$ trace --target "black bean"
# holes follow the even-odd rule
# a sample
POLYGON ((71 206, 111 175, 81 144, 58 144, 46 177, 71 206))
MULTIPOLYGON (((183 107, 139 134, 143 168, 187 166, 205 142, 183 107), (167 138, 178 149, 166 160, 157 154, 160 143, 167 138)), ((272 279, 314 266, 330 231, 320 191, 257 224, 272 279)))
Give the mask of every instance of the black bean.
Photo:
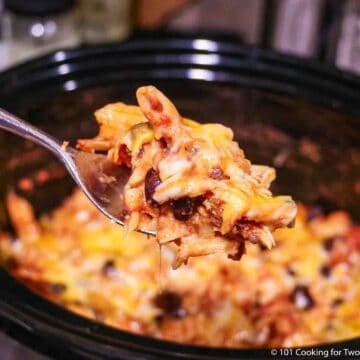
POLYGON ((177 220, 184 221, 190 219, 196 209, 196 200, 188 197, 185 197, 180 199, 172 201, 170 203, 174 216, 177 220))
POLYGON ((156 295, 153 301, 155 306, 162 310, 165 316, 166 315, 170 315, 176 317, 182 317, 185 313, 183 309, 181 309, 182 303, 182 298, 177 294, 173 292, 169 291, 165 291, 156 295))
POLYGON ((344 302, 344 300, 340 298, 335 298, 337 299, 334 299, 332 303, 332 307, 336 307, 340 305, 344 302))
POLYGON ((109 276, 113 275, 116 270, 116 268, 114 260, 107 260, 102 267, 101 271, 104 276, 109 276))
POLYGON ((323 242, 323 246, 326 251, 331 251, 334 245, 336 240, 337 240, 337 237, 328 237, 330 238, 326 238, 323 242))
POLYGON ((159 205, 153 198, 157 185, 158 187, 161 183, 161 180, 157 171, 153 169, 150 169, 147 173, 145 179, 145 198, 147 202, 148 203, 152 206, 155 207, 159 207, 159 205))
POLYGON ((328 265, 324 265, 320 267, 320 271, 321 275, 323 275, 325 277, 329 277, 331 273, 331 269, 328 265))
POLYGON ((268 246, 267 248, 264 244, 260 243, 259 242, 259 247, 262 252, 264 252, 268 250, 268 246))
POLYGON ((311 308, 315 305, 315 303, 311 295, 307 286, 299 285, 297 285, 290 296, 291 301, 295 304, 296 307, 300 309, 307 310, 311 308))

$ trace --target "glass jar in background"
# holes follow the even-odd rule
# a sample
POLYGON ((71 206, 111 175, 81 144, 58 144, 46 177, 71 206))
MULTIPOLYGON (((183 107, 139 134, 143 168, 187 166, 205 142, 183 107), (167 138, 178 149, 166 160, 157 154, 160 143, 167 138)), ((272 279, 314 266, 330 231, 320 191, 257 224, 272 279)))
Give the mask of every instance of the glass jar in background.
POLYGON ((273 48, 279 51, 284 52, 303 57, 317 57, 318 44, 325 4, 325 0, 279 0, 277 3, 276 14, 272 44, 273 48))
POLYGON ((4 68, 33 57, 59 48, 71 47, 76 45, 80 42, 80 37, 77 24, 77 13, 75 5, 75 0, 5 0, 5 12, 3 20, 3 54, 5 59, 1 65, 4 68))
POLYGON ((86 43, 90 44, 122 40, 130 33, 132 26, 132 5, 133 1, 129 0, 81 0, 80 5, 82 21, 82 40, 86 43))
POLYGON ((344 7, 344 12, 340 30, 336 53, 335 61, 336 65, 342 69, 356 72, 359 76, 360 72, 360 2, 357 0, 346 0, 344 7))

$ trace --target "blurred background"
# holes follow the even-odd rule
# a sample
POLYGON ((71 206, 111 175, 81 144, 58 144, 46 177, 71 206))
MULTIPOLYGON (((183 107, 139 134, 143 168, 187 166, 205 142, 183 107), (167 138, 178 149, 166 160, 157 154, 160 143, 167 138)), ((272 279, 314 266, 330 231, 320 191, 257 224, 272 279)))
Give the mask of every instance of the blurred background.
MULTIPOLYGON (((340 68, 360 74, 360 0, 163 0, 0 0, 0 71, 4 69, 55 49, 78 46, 85 46, 107 42, 117 42, 133 36, 159 36, 166 31, 178 35, 192 33, 202 36, 214 36, 222 39, 231 39, 240 43, 283 52, 332 64, 340 68)), ((0 359, 44 359, 44 357, 36 354, 0 333, 0 359)))
POLYGON ((160 32, 187 33, 195 32, 203 36, 211 35, 223 38, 230 38, 243 43, 276 50, 333 64, 340 68, 360 73, 360 0, 169 0, 165 1, 161 0, 0 0, 0 70, 56 48, 120 41, 130 36, 145 34, 152 31, 160 32))

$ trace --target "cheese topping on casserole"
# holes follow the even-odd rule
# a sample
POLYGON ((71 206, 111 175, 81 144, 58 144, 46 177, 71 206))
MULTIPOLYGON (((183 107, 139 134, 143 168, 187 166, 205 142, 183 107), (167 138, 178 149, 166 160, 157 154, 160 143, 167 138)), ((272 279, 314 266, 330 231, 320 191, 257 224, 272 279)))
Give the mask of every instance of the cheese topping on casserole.
POLYGON ((360 227, 353 225, 348 214, 340 211, 324 215, 317 207, 309 208, 299 205, 295 227, 291 229, 279 229, 273 233, 278 245, 270 251, 264 251, 258 246, 249 244, 246 255, 239 262, 229 262, 221 253, 189 259, 188 265, 175 270, 171 268, 176 250, 175 244, 162 248, 161 289, 159 285, 159 246, 138 232, 129 232, 125 238, 121 227, 111 222, 95 208, 81 191, 77 191, 52 213, 36 220, 30 203, 14 194, 8 196, 8 211, 18 238, 0 232, 0 259, 14 277, 41 295, 81 315, 117 328, 154 337, 178 342, 221 347, 244 348, 303 346, 360 337, 360 227))
POLYGON ((95 138, 78 140, 78 147, 85 151, 106 151, 110 159, 117 164, 131 167, 131 175, 125 189, 124 195, 127 212, 125 219, 127 230, 146 229, 155 231, 160 244, 174 243, 178 245, 175 259, 173 264, 175 268, 187 262, 188 258, 220 252, 226 253, 232 259, 240 259, 245 250, 244 242, 259 243, 270 249, 274 244, 273 231, 293 224, 296 213, 296 205, 290 196, 273 196, 269 188, 271 183, 275 178, 275 170, 270 167, 251 164, 233 138, 233 131, 219 124, 200 124, 192 120, 181 117, 174 105, 166 96, 153 86, 145 86, 138 89, 136 93, 139 107, 126 105, 122 103, 110 104, 94 113, 100 126, 99 133, 95 138))

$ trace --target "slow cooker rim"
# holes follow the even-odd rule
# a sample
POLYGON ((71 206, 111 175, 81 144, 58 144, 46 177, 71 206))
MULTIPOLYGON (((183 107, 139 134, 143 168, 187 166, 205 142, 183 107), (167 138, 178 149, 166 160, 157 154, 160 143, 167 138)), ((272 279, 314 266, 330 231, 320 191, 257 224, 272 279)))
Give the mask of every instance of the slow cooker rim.
MULTIPOLYGON (((299 85, 300 78, 304 73, 309 74, 318 73, 316 79, 329 81, 324 86, 341 85, 348 90, 343 93, 344 100, 341 104, 329 104, 337 110, 349 105, 347 94, 352 95, 351 100, 360 100, 360 95, 352 94, 352 90, 360 85, 360 78, 319 63, 255 48, 245 47, 233 42, 221 42, 209 39, 198 39, 196 37, 183 40, 179 49, 179 40, 133 40, 120 44, 112 44, 69 50, 59 50, 10 69, 0 75, 1 90, 0 99, 17 92, 21 87, 21 81, 28 75, 32 80, 39 74, 43 74, 45 82, 49 80, 50 69, 57 70, 61 65, 78 62, 84 65, 89 57, 95 57, 114 52, 118 54, 134 51, 143 56, 148 51, 141 51, 141 46, 146 47, 165 59, 163 71, 178 71, 179 77, 185 77, 189 69, 199 69, 209 71, 215 76, 211 81, 228 83, 235 72, 235 68, 220 62, 229 59, 240 62, 244 67, 243 71, 247 70, 246 64, 248 61, 248 67, 258 67, 255 72, 261 76, 267 68, 272 68, 275 73, 286 78, 285 83, 294 80, 293 88, 306 89, 307 84, 299 85), (214 54, 219 56, 220 64, 206 64, 192 63, 191 59, 179 67, 171 67, 169 56, 192 56, 198 54, 214 54), (206 51, 193 48, 196 40, 210 41, 219 46, 216 51, 206 51)), ((2 287, 0 294, 0 318, 10 334, 16 337, 16 332, 10 329, 18 329, 29 336, 33 336, 39 341, 47 341, 55 347, 44 350, 45 345, 39 350, 51 352, 56 349, 52 356, 59 355, 58 350, 64 346, 70 353, 92 357, 118 358, 120 352, 122 358, 146 354, 150 358, 160 356, 169 356, 183 358, 221 358, 259 357, 270 354, 265 350, 222 349, 179 344, 128 333, 102 325, 78 316, 42 298, 15 281, 11 276, 1 269, 0 276, 2 287), (80 323, 81 327, 75 332, 68 329, 61 318, 72 319, 76 323, 80 323)), ((360 340, 356 338, 343 342, 319 345, 323 348, 336 347, 352 347, 359 346, 360 340)), ((59 74, 59 86, 78 74, 80 70, 75 67, 71 68, 68 74, 59 74)), ((271 87, 278 86, 279 92, 291 93, 292 87, 280 89, 284 80, 277 83, 269 83, 271 87)), ((352 104, 356 113, 360 113, 360 105, 352 104)), ((84 81, 78 81, 79 87, 90 86, 84 81)), ((337 94, 339 87, 329 90, 329 94, 337 94)), ((266 85, 259 82, 258 87, 262 88, 266 85)), ((153 73, 155 79, 160 74, 153 73)), ((192 80, 205 81, 201 78, 192 80)), ((244 71, 239 76, 244 76, 244 71)))
POLYGON ((3 108, 13 98, 13 94, 23 93, 33 88, 49 87, 52 82, 57 88, 56 92, 69 81, 76 83, 76 87, 72 86, 70 90, 89 85, 89 78, 100 83, 119 75, 124 76, 130 71, 148 72, 151 78, 165 78, 169 76, 178 79, 195 79, 189 76, 189 71, 197 72, 197 80, 221 82, 267 90, 271 89, 280 94, 303 97, 311 101, 323 104, 333 109, 360 115, 360 94, 357 90, 360 86, 360 77, 339 70, 332 66, 315 61, 277 53, 273 51, 244 46, 233 42, 218 42, 214 40, 193 38, 180 39, 131 40, 121 43, 78 48, 65 50, 59 50, 41 57, 16 66, 0 74, 0 96, 3 100, 3 108), (209 51, 199 50, 196 41, 208 41, 219 48, 209 51), (101 65, 107 61, 106 72, 99 78, 91 75, 91 71, 102 69, 101 65), (103 59, 106 53, 119 58, 118 64, 108 62, 112 60, 103 59), (136 57, 137 62, 131 62, 132 57, 136 57), (180 41, 182 46, 173 46, 180 41))

